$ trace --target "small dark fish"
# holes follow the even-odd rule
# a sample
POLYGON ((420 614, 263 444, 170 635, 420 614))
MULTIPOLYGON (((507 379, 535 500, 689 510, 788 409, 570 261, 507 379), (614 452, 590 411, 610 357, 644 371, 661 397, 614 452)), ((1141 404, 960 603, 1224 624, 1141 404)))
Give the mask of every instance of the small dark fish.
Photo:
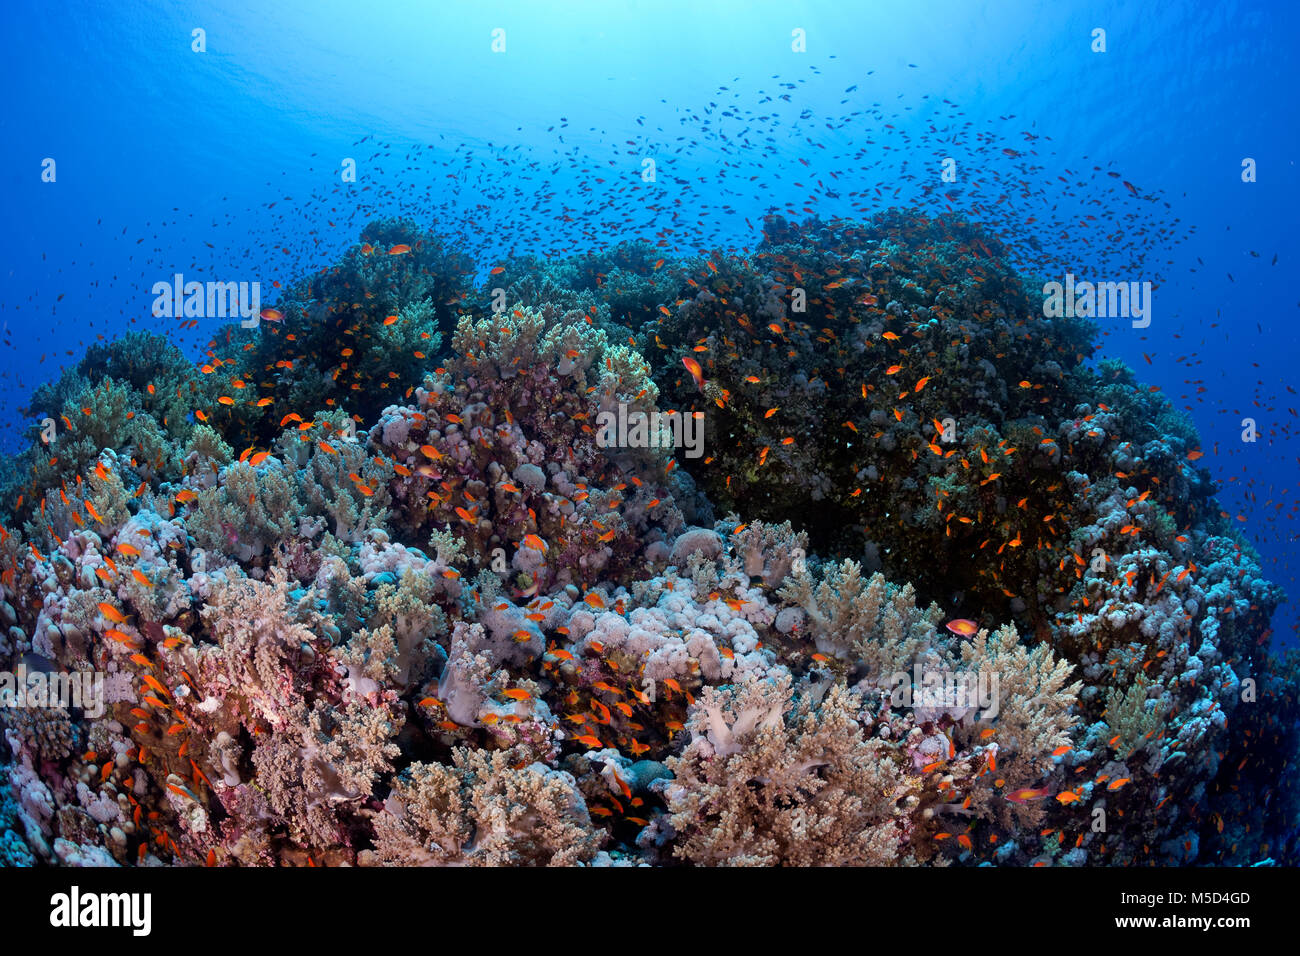
POLYGON ((21 662, 28 673, 38 672, 46 674, 54 673, 57 669, 56 663, 49 658, 35 652, 28 652, 22 655, 21 662))

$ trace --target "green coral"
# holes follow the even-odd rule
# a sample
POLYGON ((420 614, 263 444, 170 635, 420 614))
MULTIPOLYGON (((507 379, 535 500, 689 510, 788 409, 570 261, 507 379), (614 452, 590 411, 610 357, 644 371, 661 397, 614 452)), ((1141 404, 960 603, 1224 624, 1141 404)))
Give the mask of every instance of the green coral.
POLYGON ((295 514, 304 518, 326 518, 331 524, 330 531, 341 541, 357 543, 368 528, 385 526, 391 500, 387 486, 393 472, 390 464, 377 462, 367 449, 364 435, 359 435, 352 419, 339 410, 315 415, 316 437, 289 428, 275 443, 277 452, 293 466, 299 507, 295 514))
POLYGON ((245 561, 261 554, 297 533, 301 508, 295 486, 295 478, 276 460, 270 459, 257 469, 246 462, 235 462, 222 470, 217 486, 200 490, 191 506, 191 516, 186 526, 198 547, 217 553, 233 553, 245 561))
POLYGON ((914 590, 910 584, 899 587, 889 584, 881 573, 877 573, 864 583, 859 563, 846 559, 841 565, 827 565, 819 582, 805 569, 792 573, 778 593, 782 599, 803 609, 808 617, 807 633, 813 638, 819 651, 845 659, 862 668, 874 679, 882 681, 892 674, 909 669, 918 649, 933 643, 938 612, 935 606, 924 612, 916 607, 914 590))
POLYGON ((192 463, 192 470, 200 470, 208 469, 215 471, 228 464, 234 456, 233 451, 216 430, 206 424, 200 423, 192 431, 185 445, 184 454, 187 463, 192 463))
POLYGON ((1151 746, 1153 737, 1164 723, 1164 716, 1159 699, 1152 699, 1150 695, 1151 682, 1140 672, 1126 688, 1112 687, 1107 694, 1104 715, 1112 734, 1119 737, 1114 746, 1116 753, 1128 755, 1140 748, 1151 746))

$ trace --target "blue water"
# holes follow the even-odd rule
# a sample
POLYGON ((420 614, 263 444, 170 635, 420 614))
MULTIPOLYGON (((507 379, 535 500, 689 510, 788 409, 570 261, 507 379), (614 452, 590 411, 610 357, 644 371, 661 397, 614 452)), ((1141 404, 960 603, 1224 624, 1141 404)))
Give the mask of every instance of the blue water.
MULTIPOLYGON (((287 282, 333 261, 377 214, 405 213, 454 237, 485 269, 502 251, 569 251, 675 228, 668 241, 676 249, 755 244, 759 217, 772 205, 833 216, 916 200, 937 211, 938 163, 952 154, 963 171, 958 202, 991 204, 1015 182, 1024 184, 1010 240, 1035 233, 1062 266, 1128 280, 1158 278, 1153 324, 1141 332, 1118 320, 1104 325, 1103 354, 1122 358, 1193 414, 1224 505, 1260 549, 1268 574, 1296 596, 1297 474, 1296 317, 1297 195, 1294 49, 1300 10, 1295 4, 911 3, 357 3, 287 1, 275 4, 102 4, 72 11, 26 1, 8 4, 0 51, 6 81, 0 157, 7 227, 0 236, 1 447, 17 448, 31 390, 80 357, 86 344, 133 327, 165 330, 197 357, 209 332, 150 317, 150 285, 173 274, 287 282), (1087 190, 1073 186, 1093 165, 1121 172, 1141 200, 1107 176, 1087 190), (659 165, 659 193, 642 190, 640 160, 651 155, 659 165), (358 183, 339 182, 344 157, 357 160, 358 183), (1258 422, 1259 442, 1241 442, 1242 417, 1258 422), (1257 161, 1258 182, 1241 182, 1242 158, 1257 161), (41 182, 44 158, 57 161, 57 182, 41 182), (791 51, 792 29, 806 31, 807 52, 791 51), (206 53, 190 50, 193 29, 206 30, 206 53), (1106 29, 1106 53, 1089 49, 1096 27, 1106 29), (506 30, 506 52, 491 52, 493 29, 506 30), (1038 152, 1011 160, 1001 148, 1038 152)), ((1297 627, 1290 604, 1274 623, 1280 635, 1297 627)))

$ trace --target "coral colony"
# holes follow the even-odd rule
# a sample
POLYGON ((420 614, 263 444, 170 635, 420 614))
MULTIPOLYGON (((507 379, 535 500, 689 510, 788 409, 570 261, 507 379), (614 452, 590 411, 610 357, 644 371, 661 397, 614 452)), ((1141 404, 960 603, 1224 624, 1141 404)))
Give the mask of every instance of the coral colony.
MULTIPOLYGON (((0 661, 11 674, 99 674, 103 714, 69 700, 0 708, 0 862, 22 865, 680 865, 923 864, 1096 865, 1296 863, 1294 781, 1281 769, 1296 752, 1295 660, 1270 657, 1265 627, 1282 595, 1215 501, 1190 421, 1116 362, 1087 365, 1097 330, 1071 294, 1049 308, 1000 240, 954 215, 932 219, 894 210, 867 221, 767 219, 756 249, 663 260, 654 245, 629 244, 567 260, 472 263, 411 221, 375 221, 336 265, 299 281, 245 322, 254 291, 216 290, 228 307, 197 367, 164 338, 136 332, 90 348, 78 365, 34 394, 31 445, 8 463, 0 539, 0 661)), ((206 307, 207 292, 164 281, 159 296, 206 307)), ((1138 322, 1151 303, 1126 295, 1138 322)))

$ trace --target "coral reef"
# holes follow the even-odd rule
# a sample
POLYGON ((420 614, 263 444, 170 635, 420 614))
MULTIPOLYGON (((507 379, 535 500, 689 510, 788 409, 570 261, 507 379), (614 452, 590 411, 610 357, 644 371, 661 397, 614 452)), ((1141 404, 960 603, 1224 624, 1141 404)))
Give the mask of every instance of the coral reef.
POLYGON ((915 865, 1295 864, 1298 659, 1269 653, 1267 620, 1283 596, 1218 507, 1190 424, 1117 362, 1088 366, 1094 330, 1086 320, 1041 318, 1003 243, 966 221, 889 211, 866 223, 768 220, 759 249, 678 260, 643 242, 556 260, 507 259, 476 289, 471 261, 408 221, 374 222, 336 265, 290 285, 256 328, 221 327, 196 366, 162 339, 136 335, 92 348, 75 368, 33 395, 31 446, 4 463, 0 543, 0 663, 13 675, 98 674, 102 698, 0 707, 0 863, 7 865, 915 865), (610 432, 608 420, 663 422, 703 413, 702 454, 693 458, 669 426, 610 432))

